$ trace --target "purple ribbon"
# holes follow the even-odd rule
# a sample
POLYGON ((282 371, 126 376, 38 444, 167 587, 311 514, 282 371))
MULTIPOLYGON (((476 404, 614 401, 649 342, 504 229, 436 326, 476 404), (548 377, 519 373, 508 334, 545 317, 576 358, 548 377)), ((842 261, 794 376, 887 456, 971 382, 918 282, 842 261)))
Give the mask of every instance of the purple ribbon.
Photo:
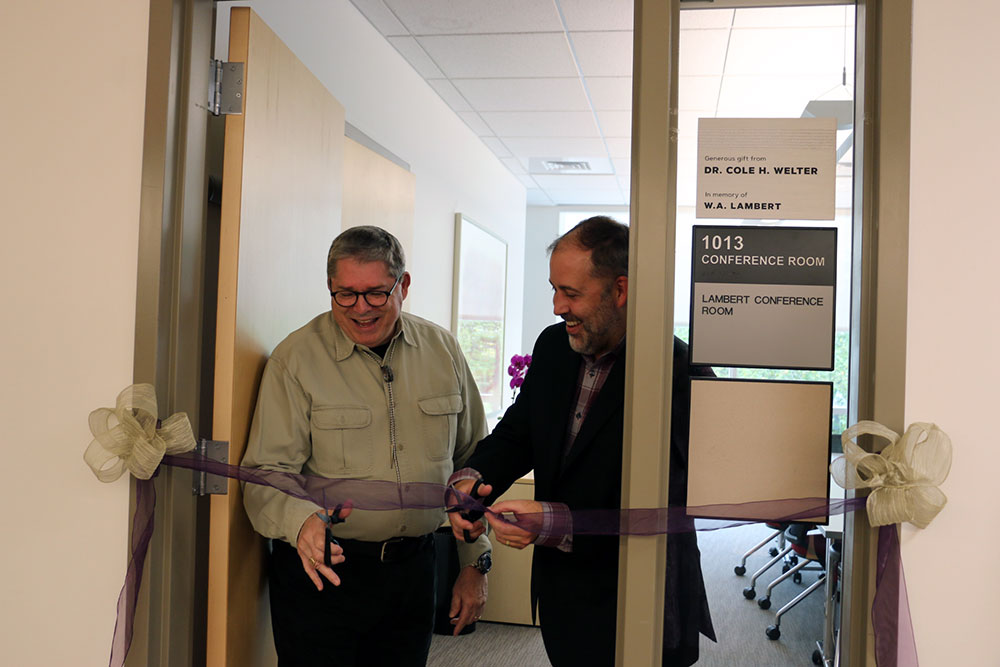
POLYGON ((136 479, 136 505, 133 517, 131 544, 131 554, 127 568, 126 577, 117 602, 117 615, 113 638, 110 662, 111 667, 122 667, 131 644, 133 636, 135 611, 147 552, 154 528, 155 490, 153 478, 145 480, 136 479))
MULTIPOLYGON (((197 454, 163 456, 162 464, 223 476, 243 482, 268 486, 294 497, 309 500, 321 507, 331 507, 347 500, 354 508, 366 510, 434 509, 455 507, 463 511, 476 510, 499 516, 472 497, 440 484, 326 478, 315 476, 248 468, 214 461, 197 454)), ((571 511, 573 533, 581 535, 650 535, 689 532, 695 529, 691 516, 754 516, 754 520, 702 519, 698 531, 725 529, 763 521, 784 522, 809 519, 855 511, 864 508, 866 497, 831 501, 825 498, 803 498, 712 506, 571 511)), ((881 526, 879 536, 875 597, 872 609, 877 664, 881 667, 917 667, 916 649, 902 569, 896 526, 881 526)), ((145 561, 154 523, 155 491, 152 480, 136 480, 136 509, 133 519, 130 562, 120 595, 110 662, 111 667, 122 667, 132 640, 136 605, 145 561)), ((517 516, 519 527, 542 525, 539 514, 517 516)))

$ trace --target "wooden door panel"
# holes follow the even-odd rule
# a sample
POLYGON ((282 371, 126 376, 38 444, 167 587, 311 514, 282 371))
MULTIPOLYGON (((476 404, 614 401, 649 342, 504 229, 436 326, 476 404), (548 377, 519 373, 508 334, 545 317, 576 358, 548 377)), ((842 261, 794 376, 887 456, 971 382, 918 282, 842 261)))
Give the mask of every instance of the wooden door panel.
MULTIPOLYGON (((231 9, 229 60, 244 63, 244 114, 226 118, 216 343, 213 439, 230 441, 230 462, 239 463, 245 449, 260 377, 268 355, 280 339, 329 307, 325 281, 325 255, 330 243, 340 230, 344 123, 344 108, 249 7, 231 9)), ((240 667, 275 664, 266 594, 263 541, 253 530, 244 511, 240 485, 230 479, 227 495, 211 498, 207 662, 210 667, 240 667)))

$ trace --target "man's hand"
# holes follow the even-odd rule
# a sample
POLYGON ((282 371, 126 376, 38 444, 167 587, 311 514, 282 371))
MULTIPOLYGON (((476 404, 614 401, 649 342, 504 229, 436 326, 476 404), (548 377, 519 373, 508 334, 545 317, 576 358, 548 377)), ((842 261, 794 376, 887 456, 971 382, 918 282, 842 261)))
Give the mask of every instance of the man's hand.
POLYGON ((492 539, 512 548, 523 549, 534 542, 541 528, 543 507, 540 503, 532 500, 512 500, 496 503, 491 508, 491 513, 487 513, 486 517, 494 532, 492 539), (498 517, 504 513, 506 521, 498 517))
MULTIPOLYGON (((324 564, 324 553, 326 537, 326 523, 315 514, 311 514, 305 521, 300 529, 296 546, 305 571, 318 590, 323 591, 323 584, 320 574, 335 586, 339 586, 340 578, 332 569, 324 564)), ((342 548, 334 543, 331 547, 331 564, 335 565, 345 561, 342 548)), ((346 519, 351 512, 351 507, 342 508, 338 516, 342 519, 346 519)))
MULTIPOLYGON (((486 526, 480 521, 471 522, 462 517, 459 512, 449 512, 448 515, 455 538, 460 542, 464 542, 465 538, 464 531, 468 531, 472 539, 478 538, 486 530, 486 526)), ((468 479, 457 482, 454 486, 456 490, 468 495, 475 483, 475 480, 468 479)), ((489 496, 492 492, 492 486, 487 484, 482 484, 477 491, 477 500, 489 496)))
POLYGON ((467 566, 462 568, 453 587, 452 598, 449 614, 452 623, 455 627, 452 635, 457 637, 464 627, 479 620, 487 599, 488 589, 487 576, 483 574, 473 566, 467 566))

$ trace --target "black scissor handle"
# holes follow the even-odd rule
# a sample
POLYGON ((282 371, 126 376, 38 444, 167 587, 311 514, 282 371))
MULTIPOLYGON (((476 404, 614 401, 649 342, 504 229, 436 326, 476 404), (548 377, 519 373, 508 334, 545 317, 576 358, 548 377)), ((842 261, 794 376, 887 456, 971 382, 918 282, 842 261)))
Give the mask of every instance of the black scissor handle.
MULTIPOLYGON (((460 513, 460 516, 470 522, 478 521, 480 519, 484 516, 484 512, 480 510, 468 510, 470 511, 460 513)), ((469 495, 475 499, 478 491, 483 482, 481 479, 477 479, 470 491, 469 495)), ((475 538, 473 538, 468 530, 463 530, 465 543, 471 543, 475 542, 475 538)))
POLYGON ((324 559, 324 564, 328 567, 332 568, 332 552, 331 545, 339 545, 332 531, 332 526, 347 521, 339 516, 340 512, 343 508, 343 504, 338 504, 331 515, 323 511, 316 513, 325 524, 324 559))

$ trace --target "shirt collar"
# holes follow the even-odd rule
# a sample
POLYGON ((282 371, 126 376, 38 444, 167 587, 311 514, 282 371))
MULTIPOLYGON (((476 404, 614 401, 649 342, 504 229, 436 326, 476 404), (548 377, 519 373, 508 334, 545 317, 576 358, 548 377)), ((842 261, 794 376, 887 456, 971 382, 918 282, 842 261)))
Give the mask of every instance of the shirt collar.
MULTIPOLYGON (((334 319, 331 310, 328 314, 327 321, 335 359, 339 362, 348 358, 357 348, 370 349, 365 346, 357 344, 346 335, 334 319)), ((413 330, 413 326, 406 313, 401 313, 397 322, 396 331, 390 341, 401 337, 404 342, 413 347, 418 347, 416 336, 413 330)))
POLYGON ((590 366, 599 364, 602 365, 611 365, 621 354, 625 346, 626 336, 623 335, 617 345, 609 351, 599 357, 595 357, 591 355, 582 355, 587 365, 590 366))

